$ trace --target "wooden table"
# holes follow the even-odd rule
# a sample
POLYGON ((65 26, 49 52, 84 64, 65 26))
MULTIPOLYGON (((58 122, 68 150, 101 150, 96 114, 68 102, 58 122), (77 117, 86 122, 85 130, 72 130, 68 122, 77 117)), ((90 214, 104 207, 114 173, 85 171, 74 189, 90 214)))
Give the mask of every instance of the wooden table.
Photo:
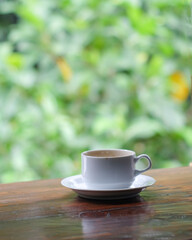
POLYGON ((80 198, 70 190, 65 188, 60 185, 60 179, 47 180, 0 185, 0 240, 12 240, 34 240, 83 239, 153 239, 161 240, 174 239, 192 239, 192 167, 184 167, 182 168, 150 170, 146 173, 157 180, 156 184, 142 192, 139 196, 129 200, 113 201, 93 201, 80 198))

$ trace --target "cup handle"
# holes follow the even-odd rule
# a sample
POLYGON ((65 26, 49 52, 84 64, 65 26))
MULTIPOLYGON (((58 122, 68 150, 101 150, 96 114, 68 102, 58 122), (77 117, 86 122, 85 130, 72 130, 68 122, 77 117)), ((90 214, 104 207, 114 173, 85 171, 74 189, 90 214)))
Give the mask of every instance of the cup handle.
POLYGON ((145 154, 142 154, 134 158, 135 164, 139 159, 144 158, 146 158, 148 160, 148 164, 147 168, 146 168, 142 170, 135 170, 134 175, 135 176, 136 176, 150 169, 152 165, 152 164, 151 160, 149 156, 145 154))

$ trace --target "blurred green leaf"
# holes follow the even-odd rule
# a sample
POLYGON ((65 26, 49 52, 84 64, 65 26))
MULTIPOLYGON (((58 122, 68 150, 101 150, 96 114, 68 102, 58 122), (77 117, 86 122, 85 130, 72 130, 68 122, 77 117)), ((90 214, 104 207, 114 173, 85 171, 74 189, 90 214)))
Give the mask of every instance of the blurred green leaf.
POLYGON ((24 6, 26 5, 21 5, 17 8, 17 12, 20 17, 29 22, 29 24, 31 24, 37 28, 38 30, 42 30, 44 28, 44 24, 41 18, 36 15, 35 16, 34 10, 32 13, 31 9, 32 11, 31 7, 32 7, 31 5, 27 6, 28 5, 24 6))
POLYGON ((145 12, 140 8, 130 5, 127 9, 127 14, 134 28, 142 34, 152 34, 155 32, 156 28, 156 22, 155 18, 149 15, 145 14, 145 12))
POLYGON ((130 125, 125 134, 126 135, 126 139, 130 141, 130 140, 141 139, 145 139, 150 138, 157 134, 162 132, 163 128, 161 124, 155 120, 154 119, 142 118, 138 118, 137 120, 130 125))
POLYGON ((16 69, 18 69, 22 68, 23 64, 23 60, 22 55, 21 55, 17 53, 12 53, 14 54, 9 55, 6 60, 6 63, 12 67, 16 69))

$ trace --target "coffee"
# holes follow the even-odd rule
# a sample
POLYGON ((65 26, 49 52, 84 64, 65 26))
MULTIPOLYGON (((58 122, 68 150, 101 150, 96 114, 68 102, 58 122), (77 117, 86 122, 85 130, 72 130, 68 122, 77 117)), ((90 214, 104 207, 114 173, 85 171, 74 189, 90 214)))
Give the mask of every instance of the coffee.
POLYGON ((85 153, 86 156, 99 157, 104 157, 108 158, 113 157, 122 157, 130 155, 131 153, 126 152, 128 151, 122 150, 96 150, 94 151, 95 150, 88 152, 85 153))

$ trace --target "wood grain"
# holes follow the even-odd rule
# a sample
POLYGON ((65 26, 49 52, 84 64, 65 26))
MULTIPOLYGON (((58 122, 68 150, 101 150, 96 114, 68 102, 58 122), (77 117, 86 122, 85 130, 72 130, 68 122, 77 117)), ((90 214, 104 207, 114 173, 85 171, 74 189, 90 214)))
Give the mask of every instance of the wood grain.
POLYGON ((161 240, 170 239, 192 239, 192 167, 185 167, 181 168, 151 170, 146 173, 157 180, 156 184, 145 190, 137 197, 129 200, 113 201, 99 201, 87 200, 80 198, 70 190, 61 186, 60 179, 47 180, 0 185, 0 239, 5 240, 12 239, 17 240, 28 239, 26 240, 65 239, 149 239, 157 239, 161 240))

